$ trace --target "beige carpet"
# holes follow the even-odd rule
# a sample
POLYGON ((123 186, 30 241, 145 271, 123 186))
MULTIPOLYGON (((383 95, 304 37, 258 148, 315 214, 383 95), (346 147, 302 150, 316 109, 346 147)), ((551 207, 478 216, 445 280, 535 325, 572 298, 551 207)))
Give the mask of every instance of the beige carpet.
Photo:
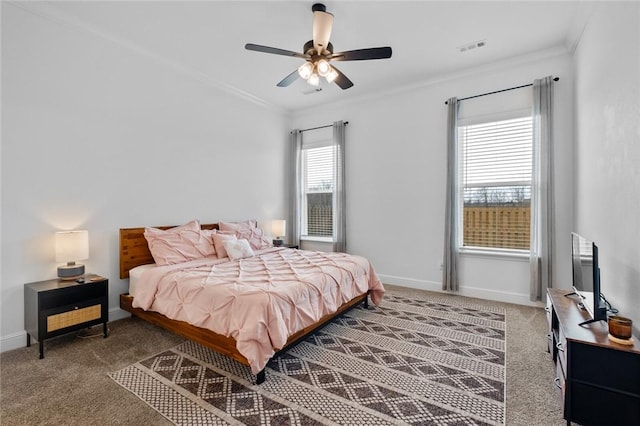
MULTIPOLYGON (((183 339, 137 319, 127 319, 110 323, 110 336, 106 340, 101 338, 79 339, 72 334, 45 342, 45 360, 38 360, 37 345, 3 353, 0 357, 0 424, 22 425, 41 424, 61 425, 114 424, 170 424, 163 416, 143 403, 133 394, 124 390, 108 377, 109 373, 119 370, 159 352, 176 347, 183 339)), ((506 425, 563 425, 558 392, 553 383, 554 367, 546 350, 546 324, 543 309, 484 301, 388 286, 389 294, 426 297, 460 299, 489 306, 501 307, 506 310, 507 336, 506 379, 506 425)))
POLYGON ((249 368, 192 342, 187 342, 112 374, 112 378, 176 424, 221 424, 225 421, 235 421, 250 425, 328 425, 333 424, 392 425, 396 424, 481 425, 504 425, 505 349, 505 314, 503 308, 490 307, 461 299, 425 297, 409 297, 387 294, 382 307, 356 307, 273 359, 266 368, 267 382, 256 386, 249 368))

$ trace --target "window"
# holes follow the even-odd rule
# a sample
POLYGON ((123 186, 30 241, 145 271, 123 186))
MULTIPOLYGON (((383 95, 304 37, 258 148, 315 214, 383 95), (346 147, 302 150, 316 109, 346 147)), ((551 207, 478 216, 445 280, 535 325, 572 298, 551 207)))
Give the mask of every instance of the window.
POLYGON ((532 163, 532 117, 526 117, 464 126, 458 127, 458 143, 460 155, 460 215, 462 240, 461 244, 463 248, 530 250, 530 219, 532 163))
POLYGON ((303 184, 302 211, 302 236, 320 239, 331 239, 333 235, 333 202, 334 180, 334 147, 330 145, 331 141, 324 143, 316 143, 302 149, 303 184))

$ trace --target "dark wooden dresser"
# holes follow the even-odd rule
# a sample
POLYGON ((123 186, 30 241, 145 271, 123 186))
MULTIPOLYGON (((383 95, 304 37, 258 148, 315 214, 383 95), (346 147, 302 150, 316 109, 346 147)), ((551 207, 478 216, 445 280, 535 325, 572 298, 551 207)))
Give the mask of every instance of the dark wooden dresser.
POLYGON ((589 319, 589 313, 577 306, 577 296, 565 296, 570 290, 549 289, 546 309, 549 328, 549 344, 548 349, 556 366, 556 375, 555 382, 562 394, 565 418, 568 424, 572 422, 584 425, 640 425, 640 346, 637 335, 633 337, 635 345, 629 346, 611 342, 608 338, 608 324, 604 321, 595 322, 580 327, 579 323, 589 319))

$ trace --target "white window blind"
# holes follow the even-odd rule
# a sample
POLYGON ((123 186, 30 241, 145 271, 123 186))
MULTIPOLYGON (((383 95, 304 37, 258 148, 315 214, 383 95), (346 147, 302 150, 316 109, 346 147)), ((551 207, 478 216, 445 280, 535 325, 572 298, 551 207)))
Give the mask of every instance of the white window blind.
POLYGON ((317 146, 303 149, 303 155, 305 178, 303 204, 303 235, 314 237, 333 237, 333 216, 334 164, 334 149, 331 145, 317 146))
POLYGON ((470 125, 459 127, 458 137, 461 156, 461 165, 462 201, 463 247, 472 247, 529 250, 530 238, 530 213, 532 158, 532 117, 527 117, 470 125))
POLYGON ((306 188, 308 192, 325 192, 333 190, 333 150, 331 146, 325 146, 318 148, 313 148, 305 150, 307 169, 307 177, 306 188))

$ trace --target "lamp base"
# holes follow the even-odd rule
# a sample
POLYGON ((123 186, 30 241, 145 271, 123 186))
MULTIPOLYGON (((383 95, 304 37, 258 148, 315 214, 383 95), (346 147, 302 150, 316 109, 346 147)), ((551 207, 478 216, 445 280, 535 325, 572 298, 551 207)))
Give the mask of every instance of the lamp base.
POLYGON ((75 264, 69 265, 59 266, 57 269, 58 277, 63 280, 73 280, 77 278, 85 273, 85 268, 84 264, 75 264))
POLYGON ((283 244, 283 240, 281 239, 274 239, 273 241, 273 245, 276 247, 282 246, 283 244))

